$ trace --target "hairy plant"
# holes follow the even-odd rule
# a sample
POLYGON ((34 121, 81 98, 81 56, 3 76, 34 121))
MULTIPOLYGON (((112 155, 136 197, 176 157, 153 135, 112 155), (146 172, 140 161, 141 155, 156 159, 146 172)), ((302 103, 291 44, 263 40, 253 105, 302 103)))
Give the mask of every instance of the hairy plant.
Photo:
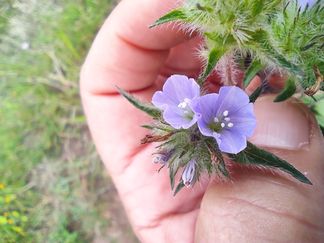
MULTIPOLYGON (((246 59, 251 59, 251 68, 255 70, 255 74, 264 70, 283 73, 289 79, 293 80, 293 84, 300 86, 304 89, 306 94, 311 95, 315 94, 318 90, 323 89, 323 80, 324 66, 323 57, 324 47, 323 43, 324 33, 324 9, 323 2, 319 0, 311 6, 305 5, 296 0, 256 0, 244 0, 240 1, 228 0, 187 0, 182 6, 170 12, 155 22, 153 26, 176 20, 181 23, 184 29, 199 32, 204 38, 204 45, 200 51, 206 62, 205 70, 201 77, 203 81, 216 67, 225 83, 236 84, 235 79, 238 65, 245 73, 246 69, 242 64, 246 59), (229 69, 232 73, 233 80, 229 80, 229 69)), ((290 97, 294 92, 290 92, 285 99, 290 97)))

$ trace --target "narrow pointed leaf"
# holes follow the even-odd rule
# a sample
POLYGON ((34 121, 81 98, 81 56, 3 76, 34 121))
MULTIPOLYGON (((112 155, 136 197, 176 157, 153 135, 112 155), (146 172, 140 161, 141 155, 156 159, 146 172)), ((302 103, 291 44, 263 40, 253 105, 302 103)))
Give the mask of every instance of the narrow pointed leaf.
POLYGON ((275 50, 272 46, 268 45, 265 44, 264 47, 266 47, 266 53, 270 59, 271 59, 278 65, 282 68, 286 69, 287 70, 291 73, 297 76, 301 76, 302 74, 302 72, 299 67, 294 64, 290 62, 282 55, 276 51, 275 50))
MULTIPOLYGON (((253 34, 254 43, 252 44, 258 44, 264 52, 265 56, 272 60, 275 63, 282 68, 285 69, 296 76, 302 76, 302 71, 298 66, 291 62, 284 56, 276 50, 273 46, 268 35, 265 31, 261 30, 253 34)), ((252 50, 255 46, 251 46, 252 50)))
POLYGON ((286 81, 285 86, 283 89, 274 100, 274 102, 281 102, 286 100, 292 96, 296 91, 296 85, 294 80, 290 78, 286 81))
POLYGON ((205 80, 211 73, 214 69, 217 63, 221 56, 221 54, 218 50, 214 49, 212 49, 209 54, 206 67, 205 68, 202 74, 199 78, 199 83, 202 84, 205 80))
POLYGON ((262 85, 258 87, 249 97, 251 103, 254 103, 261 94, 263 90, 263 86, 262 85))
POLYGON ((225 177, 229 177, 229 173, 226 167, 226 165, 222 154, 217 144, 217 143, 209 141, 211 140, 206 140, 207 144, 209 150, 211 154, 211 156, 215 155, 217 158, 217 168, 225 177))
POLYGON ((170 184, 172 191, 174 189, 174 185, 175 175, 177 173, 174 173, 174 169, 171 167, 170 166, 169 171, 170 184))
POLYGON ((166 14, 157 20, 151 25, 150 24, 149 28, 152 28, 165 23, 180 20, 186 20, 186 15, 182 9, 176 9, 166 14))
POLYGON ((231 153, 230 157, 236 162, 241 164, 252 165, 258 165, 275 169, 279 169, 289 174, 301 182, 307 184, 312 185, 311 181, 307 177, 286 161, 269 152, 259 148, 252 144, 248 142, 247 148, 241 152, 235 155, 231 153))
POLYGON ((175 195, 185 186, 182 180, 181 180, 177 186, 174 192, 173 196, 177 196, 175 195))
POLYGON ((171 132, 175 130, 172 127, 163 125, 142 125, 141 127, 151 130, 158 130, 167 132, 171 132))
POLYGON ((226 177, 229 177, 229 173, 227 169, 225 164, 224 159, 221 153, 219 153, 217 159, 218 157, 219 162, 217 166, 217 167, 222 174, 226 177))
POLYGON ((171 188, 172 190, 174 189, 175 177, 177 173, 179 168, 179 164, 177 163, 179 156, 179 152, 176 150, 172 156, 169 160, 168 162, 169 166, 169 175, 171 188))
POLYGON ((118 87, 117 88, 118 90, 121 95, 125 98, 132 104, 137 108, 142 111, 146 113, 150 116, 154 118, 158 118, 161 117, 161 111, 152 105, 148 103, 145 103, 139 100, 135 97, 124 90, 118 87))
POLYGON ((259 60, 255 59, 254 59, 252 63, 250 65, 245 74, 244 80, 243 81, 244 87, 247 87, 250 83, 253 78, 257 75, 257 73, 263 69, 263 66, 259 60))

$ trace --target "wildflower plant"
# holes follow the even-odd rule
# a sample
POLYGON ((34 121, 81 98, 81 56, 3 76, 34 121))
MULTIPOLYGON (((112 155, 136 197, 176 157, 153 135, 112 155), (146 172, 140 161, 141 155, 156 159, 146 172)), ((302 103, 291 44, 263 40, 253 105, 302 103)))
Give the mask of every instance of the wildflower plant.
POLYGON ((297 93, 315 99, 315 93, 323 89, 324 58, 324 8, 323 1, 269 0, 186 0, 182 5, 163 16, 150 26, 152 28, 165 23, 176 22, 185 29, 200 34, 205 42, 199 51, 205 64, 197 80, 176 73, 167 79, 162 89, 153 95, 151 103, 145 103, 123 90, 119 89, 120 93, 137 108, 145 112, 153 118, 153 124, 143 126, 151 132, 142 139, 142 143, 158 142, 153 161, 168 169, 172 188, 175 194, 185 186, 193 186, 199 179, 202 174, 217 175, 222 178, 230 178, 228 162, 280 170, 307 184, 312 184, 303 174, 286 161, 265 150, 259 148, 248 141, 253 134, 257 123, 254 113, 253 103, 264 91, 268 85, 268 76, 279 72, 286 80, 285 85, 273 102, 282 102, 297 93), (222 86, 218 93, 209 92, 205 87, 206 80, 212 72, 217 72, 221 79, 222 86), (243 91, 257 74, 263 80, 261 85, 250 97, 243 91))
POLYGON ((18 196, 12 188, 0 182, 0 233, 2 242, 13 242, 20 237, 24 237, 26 234, 25 230, 28 219, 24 211, 25 211, 20 204, 18 200, 18 196))

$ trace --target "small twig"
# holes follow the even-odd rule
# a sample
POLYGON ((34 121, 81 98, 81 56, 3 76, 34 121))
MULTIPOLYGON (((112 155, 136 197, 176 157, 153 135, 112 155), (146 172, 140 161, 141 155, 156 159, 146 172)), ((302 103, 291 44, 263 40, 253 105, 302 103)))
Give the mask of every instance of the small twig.
POLYGON ((320 72, 319 68, 316 66, 314 66, 313 69, 314 69, 314 73, 316 78, 315 83, 313 86, 307 88, 305 92, 306 95, 313 97, 313 95, 314 95, 320 90, 322 82, 323 82, 323 76, 320 72))
POLYGON ((165 141, 171 137, 175 132, 173 132, 175 131, 171 132, 167 134, 162 136, 160 135, 147 135, 142 139, 141 140, 141 144, 145 144, 155 142, 160 142, 165 141))

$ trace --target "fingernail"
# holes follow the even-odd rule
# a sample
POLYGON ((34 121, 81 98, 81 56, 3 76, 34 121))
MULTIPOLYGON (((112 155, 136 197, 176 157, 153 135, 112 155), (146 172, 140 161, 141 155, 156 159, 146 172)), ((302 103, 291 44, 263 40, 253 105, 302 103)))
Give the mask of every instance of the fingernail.
POLYGON ((255 111, 257 119, 257 126, 254 134, 250 141, 258 145, 262 146, 283 149, 296 150, 310 143, 310 124, 308 116, 309 115, 305 107, 296 100, 291 100, 286 102, 274 103, 273 100, 276 96, 269 95, 259 98, 255 104, 255 111))

